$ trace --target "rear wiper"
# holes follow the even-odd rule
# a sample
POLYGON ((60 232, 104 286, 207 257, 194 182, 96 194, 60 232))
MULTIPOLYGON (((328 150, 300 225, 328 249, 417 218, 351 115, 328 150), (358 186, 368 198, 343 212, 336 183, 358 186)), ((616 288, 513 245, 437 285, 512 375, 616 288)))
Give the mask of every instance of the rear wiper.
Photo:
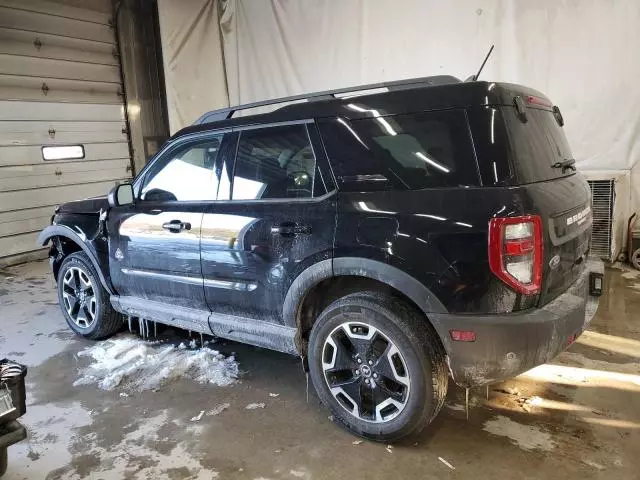
POLYGON ((566 169, 571 169, 574 171, 576 170, 575 163, 575 159, 564 159, 566 160, 555 162, 552 166, 552 168, 561 168, 563 174, 566 169))

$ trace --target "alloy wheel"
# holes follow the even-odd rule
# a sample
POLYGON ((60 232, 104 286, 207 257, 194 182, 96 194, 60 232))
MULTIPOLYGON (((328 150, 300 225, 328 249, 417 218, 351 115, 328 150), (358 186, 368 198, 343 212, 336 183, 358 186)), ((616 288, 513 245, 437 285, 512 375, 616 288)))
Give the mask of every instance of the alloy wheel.
POLYGON ((65 273, 63 280, 62 296, 64 303, 64 307, 72 321, 80 328, 87 328, 91 326, 95 320, 96 316, 96 298, 94 288, 90 279, 86 272, 80 268, 75 266, 68 269, 65 273))
POLYGON ((358 322, 345 322, 334 329, 328 336, 323 346, 322 359, 322 367, 325 380, 331 393, 341 406, 352 415, 362 420, 375 423, 383 423, 391 420, 401 413, 408 401, 410 388, 410 378, 405 359, 400 351, 390 338, 377 328, 367 324, 358 322))

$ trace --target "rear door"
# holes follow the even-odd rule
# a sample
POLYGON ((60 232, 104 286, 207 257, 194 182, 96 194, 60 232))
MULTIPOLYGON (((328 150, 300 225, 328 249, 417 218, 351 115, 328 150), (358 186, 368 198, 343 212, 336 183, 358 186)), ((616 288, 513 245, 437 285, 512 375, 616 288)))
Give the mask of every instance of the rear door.
POLYGON ((109 214, 109 234, 110 272, 114 286, 120 296, 130 296, 202 310, 208 310, 204 297, 202 273, 200 258, 200 235, 202 219, 207 203, 216 199, 217 182, 213 174, 213 168, 225 135, 220 133, 202 135, 181 141, 166 149, 145 172, 134 204, 113 208, 109 214))
POLYGON ((315 125, 309 121, 233 130, 237 138, 237 147, 226 151, 223 162, 217 170, 220 180, 218 200, 206 209, 202 227, 202 266, 206 301, 213 312, 231 314, 281 323, 282 304, 288 287, 298 274, 308 266, 320 260, 331 258, 335 228, 335 197, 325 158, 319 145, 315 125))
POLYGON ((501 107, 500 111, 505 123, 511 151, 511 161, 517 184, 524 188, 530 204, 525 207, 542 216, 545 234, 542 290, 541 297, 542 304, 549 302, 567 289, 577 278, 585 266, 590 244, 592 217, 590 205, 590 190, 584 178, 569 164, 573 157, 561 125, 562 121, 559 113, 552 110, 550 102, 544 98, 528 96, 524 117, 512 106, 501 107))

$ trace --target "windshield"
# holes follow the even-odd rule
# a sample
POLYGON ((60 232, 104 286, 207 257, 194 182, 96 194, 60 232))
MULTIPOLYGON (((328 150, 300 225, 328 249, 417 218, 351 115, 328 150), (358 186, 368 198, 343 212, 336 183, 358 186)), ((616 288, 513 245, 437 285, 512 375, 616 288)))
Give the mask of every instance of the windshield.
POLYGON ((503 107, 501 108, 513 154, 513 163, 520 183, 530 183, 548 180, 573 174, 574 170, 569 168, 553 167, 558 161, 567 163, 574 158, 562 128, 557 122, 553 112, 547 110, 532 108, 527 108, 527 122, 522 122, 513 107, 503 107))

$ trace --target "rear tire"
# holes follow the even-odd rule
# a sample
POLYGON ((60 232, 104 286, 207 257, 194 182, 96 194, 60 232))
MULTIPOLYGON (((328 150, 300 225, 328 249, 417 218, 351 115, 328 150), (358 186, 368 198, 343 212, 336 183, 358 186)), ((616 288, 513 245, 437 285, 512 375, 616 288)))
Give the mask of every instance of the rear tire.
POLYGON ((309 343, 309 364, 312 381, 320 399, 331 411, 335 419, 350 432, 372 440, 388 442, 419 433, 433 420, 443 405, 448 385, 448 374, 444 350, 437 336, 423 315, 407 304, 393 297, 375 292, 358 292, 343 297, 332 303, 321 313, 312 330, 309 343))
POLYGON ((76 252, 65 258, 59 270, 57 285, 59 303, 63 314, 70 328, 77 334, 89 339, 97 340, 106 338, 118 332, 123 324, 123 316, 115 311, 110 304, 109 293, 103 288, 98 275, 89 257, 83 252, 76 252))

